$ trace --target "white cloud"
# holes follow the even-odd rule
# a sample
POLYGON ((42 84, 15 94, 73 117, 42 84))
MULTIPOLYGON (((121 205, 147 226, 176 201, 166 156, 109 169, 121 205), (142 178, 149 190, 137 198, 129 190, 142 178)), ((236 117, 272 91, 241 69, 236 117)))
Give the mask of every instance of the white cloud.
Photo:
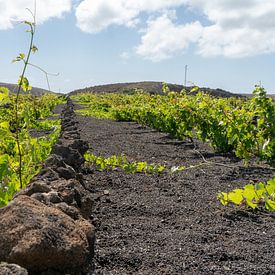
POLYGON ((243 57, 266 53, 275 52, 275 0, 245 0, 239 1, 213 0, 209 1, 197 0, 188 1, 191 6, 200 10, 206 15, 211 25, 205 27, 202 35, 198 41, 199 53, 204 56, 217 56, 219 55, 229 57, 243 57))
POLYGON ((194 10, 198 10, 206 16, 209 22, 206 26, 199 25, 198 22, 181 25, 175 24, 173 20, 162 16, 154 20, 149 22, 146 32, 141 39, 141 43, 137 48, 137 53, 145 58, 158 61, 171 57, 179 52, 183 53, 190 43, 197 45, 197 53, 205 57, 218 56, 223 56, 231 58, 236 58, 250 56, 267 53, 275 52, 275 0, 244 0, 240 1, 216 0, 186 0, 184 5, 194 10))
MULTIPOLYGON (((26 20, 31 20, 30 13, 26 10, 27 8, 34 12, 34 0, 0 0, 0 29, 7 29, 12 28, 15 23, 19 21, 26 20)), ((71 0, 36 0, 36 18, 38 24, 42 24, 49 19, 54 17, 61 18, 65 12, 69 12, 71 9, 71 0)))
POLYGON ((197 46, 197 53, 203 56, 243 57, 266 53, 275 52, 275 0, 181 0, 83 0, 76 9, 77 24, 82 31, 93 33, 99 32, 107 28, 112 25, 123 25, 127 27, 135 27, 141 18, 141 14, 145 12, 150 16, 154 16, 154 20, 148 20, 147 27, 141 38, 141 44, 136 47, 137 53, 145 58, 157 61, 171 57, 176 54, 184 52, 188 47, 192 43, 197 46), (200 11, 208 20, 208 24, 203 26, 198 22, 191 22, 181 25, 176 23, 176 18, 167 15, 167 10, 172 10, 180 6, 195 11, 200 11))
MULTIPOLYGON (((145 58, 157 61, 169 58, 178 54, 184 53, 190 44, 194 45, 198 54, 207 57, 211 56, 242 57, 275 52, 275 0, 37 0, 37 23, 43 23, 53 17, 60 18, 74 7, 78 26, 82 31, 90 33, 97 33, 113 25, 119 26, 134 27, 140 32, 140 21, 147 15, 147 25, 141 35, 141 42, 136 48, 136 53, 145 58), (173 15, 173 11, 180 7, 186 8, 204 16, 208 20, 206 25, 198 21, 179 24, 177 17, 173 15)), ((26 8, 33 10, 34 0, 0 0, 0 30, 12 28, 16 21, 30 19, 26 8)))
POLYGON ((146 33, 142 36, 142 40, 141 45, 138 46, 136 52, 140 55, 147 59, 154 61, 158 61, 166 59, 171 57, 177 53, 184 52, 188 48, 189 44, 198 40, 203 30, 203 28, 199 22, 194 22, 189 24, 181 25, 174 25, 171 18, 166 13, 156 19, 149 21, 148 26, 146 33))
POLYGON ((128 9, 125 4, 122 0, 113 1, 97 0, 86 0, 81 2, 79 6, 76 8, 76 12, 77 24, 80 29, 85 32, 92 33, 96 33, 112 25, 122 25, 131 26, 135 24, 135 20, 134 20, 138 13, 138 11, 134 9, 128 9))
POLYGON ((77 24, 80 29, 85 32, 92 33, 96 33, 101 31, 107 28, 112 25, 124 25, 128 27, 132 27, 137 24, 140 13, 145 12, 154 12, 178 6, 184 3, 187 0, 83 0, 80 4, 76 9, 77 24))

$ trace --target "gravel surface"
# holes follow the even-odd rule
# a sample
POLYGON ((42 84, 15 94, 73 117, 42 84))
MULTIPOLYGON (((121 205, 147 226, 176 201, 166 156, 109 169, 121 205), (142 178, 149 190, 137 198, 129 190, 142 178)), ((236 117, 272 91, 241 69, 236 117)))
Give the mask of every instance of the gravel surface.
POLYGON ((120 122, 77 116, 81 138, 88 141, 93 154, 107 156, 124 154, 130 160, 164 164, 168 167, 182 165, 190 168, 178 173, 164 173, 151 175, 139 173, 131 174, 120 170, 99 172, 90 167, 84 168, 86 185, 90 190, 95 202, 90 214, 93 223, 96 227, 96 248, 94 262, 94 274, 275 274, 274 250, 275 246, 274 214, 266 212, 249 211, 242 208, 224 207, 215 199, 218 191, 228 191, 248 183, 266 180, 274 176, 274 169, 253 164, 245 167, 242 162, 232 156, 215 154, 207 144, 196 141, 194 145, 188 141, 180 142, 166 135, 134 123, 120 122), (189 167, 200 164, 204 163, 195 169, 189 167))

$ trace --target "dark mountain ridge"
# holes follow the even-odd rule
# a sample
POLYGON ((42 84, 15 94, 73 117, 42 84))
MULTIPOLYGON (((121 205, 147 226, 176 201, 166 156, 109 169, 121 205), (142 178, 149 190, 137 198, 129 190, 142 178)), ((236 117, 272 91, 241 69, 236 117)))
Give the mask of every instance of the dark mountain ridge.
MULTIPOLYGON (((124 93, 130 93, 135 91, 135 89, 142 89, 148 93, 157 94, 162 94, 163 82, 146 81, 144 82, 120 83, 101 85, 93 86, 75 90, 69 93, 69 95, 74 95, 78 93, 85 93, 83 92, 92 93, 117 93, 115 92, 124 93)), ((214 96, 225 97, 242 97, 242 95, 238 94, 231 93, 231 92, 220 89, 219 88, 215 89, 203 87, 199 87, 200 91, 206 92, 214 96)), ((182 85, 168 83, 169 90, 176 92, 180 92, 183 88, 189 92, 195 87, 185 87, 182 85)))
MULTIPOLYGON (((38 96, 48 93, 55 93, 44 89, 35 87, 32 87, 32 90, 29 92, 33 95, 38 96)), ((3 87, 8 88, 11 93, 15 93, 17 91, 17 87, 19 87, 15 84, 5 83, 0 82, 0 87, 3 87)))

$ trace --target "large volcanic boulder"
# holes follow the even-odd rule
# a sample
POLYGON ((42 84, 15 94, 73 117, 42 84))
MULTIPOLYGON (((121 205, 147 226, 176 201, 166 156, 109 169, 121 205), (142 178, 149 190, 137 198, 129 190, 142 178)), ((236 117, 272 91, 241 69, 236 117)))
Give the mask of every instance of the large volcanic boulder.
POLYGON ((72 275, 74 271, 81 270, 83 265, 87 264, 91 251, 93 251, 94 229, 90 223, 82 218, 75 220, 57 208, 46 205, 33 198, 22 195, 16 198, 7 206, 0 210, 1 223, 0 224, 0 261, 15 263, 31 271, 40 272, 46 271, 52 268, 63 272, 67 269, 72 275))

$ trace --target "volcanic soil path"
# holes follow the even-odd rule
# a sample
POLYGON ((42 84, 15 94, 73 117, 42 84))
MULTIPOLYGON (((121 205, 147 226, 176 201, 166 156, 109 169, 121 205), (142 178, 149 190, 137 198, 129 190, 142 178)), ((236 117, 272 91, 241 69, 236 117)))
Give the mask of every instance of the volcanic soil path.
POLYGON ((129 160, 164 164, 168 167, 179 165, 190 167, 205 162, 202 166, 177 173, 145 174, 138 173, 132 174, 120 170, 99 172, 92 168, 85 168, 85 181, 95 201, 90 213, 93 223, 96 227, 96 248, 94 262, 94 274, 275 274, 274 256, 275 240, 274 215, 266 212, 254 212, 239 208, 221 206, 216 197, 218 191, 228 191, 248 183, 266 180, 274 176, 274 169, 252 165, 244 167, 241 161, 233 157, 216 154, 205 144, 197 141, 193 144, 187 141, 181 142, 171 138, 167 135, 133 123, 103 120, 87 117, 77 116, 78 126, 81 134, 81 138, 89 142, 90 150, 96 155, 110 156, 124 154, 129 160), (211 162, 206 165, 205 160, 211 162))

